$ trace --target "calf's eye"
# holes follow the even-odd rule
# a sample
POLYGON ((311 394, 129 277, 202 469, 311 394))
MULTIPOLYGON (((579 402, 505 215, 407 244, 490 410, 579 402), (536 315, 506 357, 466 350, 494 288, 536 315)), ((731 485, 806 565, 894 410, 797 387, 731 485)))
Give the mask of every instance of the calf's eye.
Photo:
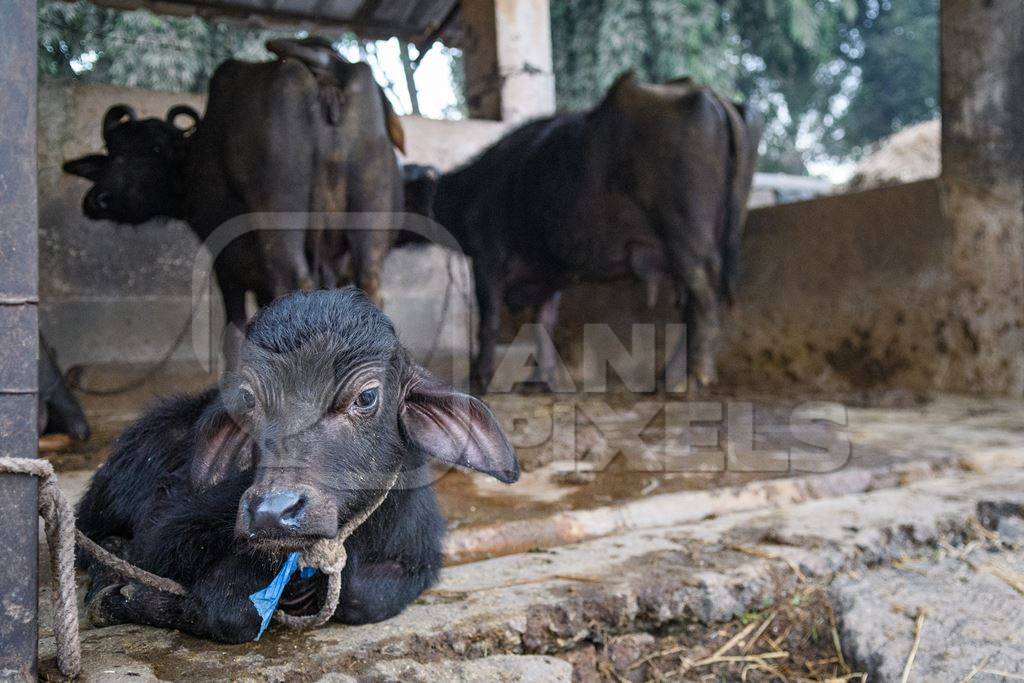
POLYGON ((251 410, 255 407, 256 401, 254 394, 247 388, 243 387, 239 389, 238 396, 238 404, 241 409, 246 412, 251 410))
POLYGON ((363 411, 369 411, 376 407, 379 400, 379 387, 373 387, 364 390, 357 396, 353 402, 353 406, 358 410, 363 411))

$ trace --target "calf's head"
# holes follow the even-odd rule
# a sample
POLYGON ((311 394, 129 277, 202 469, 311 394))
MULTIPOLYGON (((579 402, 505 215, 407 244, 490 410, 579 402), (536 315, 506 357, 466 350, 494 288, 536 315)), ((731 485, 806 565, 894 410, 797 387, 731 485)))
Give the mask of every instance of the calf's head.
POLYGON ((413 362, 398 341, 390 321, 357 289, 294 293, 271 303, 250 323, 238 370, 225 380, 219 401, 204 416, 189 475, 194 489, 203 489, 251 468, 253 480, 240 499, 235 528, 237 538, 277 550, 304 549, 319 538, 336 536, 341 525, 374 503, 398 473, 397 486, 429 485, 427 458, 484 472, 510 484, 519 477, 515 454, 491 411, 481 402, 441 384, 413 362))
POLYGON ((83 212, 91 219, 105 219, 128 224, 138 224, 157 216, 181 217, 183 206, 184 168, 189 140, 199 121, 199 116, 191 107, 180 105, 171 108, 165 120, 154 118, 138 120, 133 109, 126 105, 115 105, 106 112, 102 124, 102 133, 108 154, 92 154, 66 162, 63 167, 65 172, 91 180, 94 184, 83 199, 83 212), (175 122, 183 118, 191 120, 186 128, 179 128, 175 122))

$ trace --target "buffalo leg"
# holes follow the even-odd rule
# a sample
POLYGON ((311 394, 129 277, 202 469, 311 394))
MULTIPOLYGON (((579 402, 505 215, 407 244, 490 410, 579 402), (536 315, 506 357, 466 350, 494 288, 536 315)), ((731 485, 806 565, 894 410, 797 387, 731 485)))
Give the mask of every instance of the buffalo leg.
POLYGON ((719 301, 717 281, 712 272, 716 269, 704 266, 697 268, 687 279, 691 294, 690 309, 688 317, 688 327, 692 327, 689 362, 694 376, 700 386, 710 386, 717 383, 716 354, 720 333, 719 301))
POLYGON ((86 606, 89 619, 93 626, 102 627, 126 623, 133 623, 171 629, 182 628, 184 609, 184 597, 151 589, 135 583, 123 584, 111 583, 93 593, 86 606))
POLYGON ((245 306, 245 290, 236 286, 225 283, 225 278, 217 278, 221 288, 226 320, 226 327, 222 344, 225 366, 229 370, 235 369, 238 365, 241 347, 244 340, 244 331, 247 321, 245 306))
POLYGON ((488 273, 486 266, 480 263, 480 259, 474 259, 473 263, 475 290, 479 312, 478 351, 471 368, 471 389, 478 395, 486 392, 495 371, 495 353, 500 332, 501 310, 503 299, 503 288, 499 276, 493 273, 488 273))
POLYGON ((40 334, 39 343, 38 385, 39 389, 39 432, 65 432, 79 440, 87 440, 90 435, 90 429, 81 406, 65 382, 52 349, 40 334))
POLYGON ((286 220, 278 216, 264 215, 257 219, 258 232, 257 237, 267 272, 269 283, 275 297, 297 290, 310 290, 316 288, 307 260, 305 243, 306 239, 304 225, 299 225, 300 221, 304 223, 306 218, 294 217, 286 220))
POLYGON ((682 279, 675 284, 682 318, 686 325, 686 333, 670 356, 665 372, 668 392, 686 392, 686 376, 692 376, 700 387, 716 384, 717 378, 715 352, 720 329, 718 296, 705 267, 698 266, 687 269, 682 279))
MULTIPOLYGON (((692 309, 689 303, 689 293, 684 281, 676 284, 677 306, 681 313, 681 321, 686 325, 686 332, 678 341, 671 351, 664 371, 665 389, 670 392, 677 392, 681 393, 686 391, 689 372, 688 356, 689 346, 688 334, 691 323, 688 312, 692 309)), ((666 336, 666 346, 672 341, 666 336)))
POLYGON ((344 252, 339 253, 333 261, 333 269, 334 267, 338 287, 343 287, 352 284, 352 272, 351 255, 348 251, 348 245, 346 243, 344 252))
POLYGON ((436 576, 436 570, 426 569, 416 572, 410 572, 398 562, 362 563, 354 556, 349 558, 349 563, 344 572, 341 597, 333 619, 342 623, 354 625, 378 622, 396 615, 431 585, 436 576))
POLYGON ((387 225, 375 220, 372 228, 368 230, 359 230, 350 232, 348 237, 350 246, 352 267, 355 285, 366 293, 372 301, 379 306, 383 304, 380 289, 382 265, 388 250, 391 234, 387 229, 387 225))
MULTIPOLYGON (((299 289, 310 290, 316 287, 307 256, 307 240, 310 227, 310 199, 313 188, 313 168, 308 162, 310 150, 301 148, 309 141, 296 141, 296 149, 286 154, 275 154, 262 147, 252 151, 259 156, 266 155, 259 173, 251 173, 251 167, 237 169, 238 176, 247 180, 239 184, 247 216, 248 226, 253 232, 264 270, 263 277, 275 298, 299 289)), ((284 132, 278 128, 279 121, 269 121, 261 139, 271 139, 275 132, 284 132)))
POLYGON ((354 284, 361 289, 379 306, 383 304, 380 290, 381 276, 384 260, 395 235, 402 205, 401 179, 389 145, 385 140, 384 149, 369 147, 366 151, 368 155, 359 175, 347 177, 348 195, 348 210, 354 212, 351 221, 355 229, 346 234, 350 250, 354 284))
MULTIPOLYGON (((699 386, 709 386, 717 381, 715 353, 720 329, 719 312, 719 298, 720 258, 714 246, 714 212, 708 207, 698 207, 670 215, 664 224, 669 228, 665 241, 669 268, 674 280, 682 317, 686 325, 686 339, 680 343, 685 344, 686 356, 677 348, 666 370, 666 377, 682 379, 683 375, 678 367, 684 358, 688 361, 688 370, 699 386)), ((685 390, 685 386, 668 386, 669 391, 685 390)))
POLYGON ((557 352, 553 340, 558 321, 561 292, 556 292, 536 309, 536 342, 537 364, 531 381, 545 384, 550 387, 555 386, 558 363, 557 352))
POLYGON ((240 556, 229 556, 217 564, 211 571, 192 586, 187 596, 180 596, 152 589, 133 582, 122 585, 111 584, 97 592, 88 606, 89 617, 98 626, 131 623, 181 630, 194 636, 230 643, 239 643, 253 640, 259 631, 261 619, 248 596, 268 584, 273 576, 273 570, 253 568, 253 559, 240 556))

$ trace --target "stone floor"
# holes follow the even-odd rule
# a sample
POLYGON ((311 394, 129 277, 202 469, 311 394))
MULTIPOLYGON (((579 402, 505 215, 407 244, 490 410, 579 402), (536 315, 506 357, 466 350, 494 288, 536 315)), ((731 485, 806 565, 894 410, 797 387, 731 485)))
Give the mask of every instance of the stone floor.
MULTIPOLYGON (((169 632, 129 625, 94 629, 83 623, 85 680, 412 680, 641 680, 671 673, 686 681, 747 675, 749 680, 774 680, 766 667, 784 667, 800 653, 758 659, 757 652, 802 632, 799 622, 772 636, 782 616, 751 642, 740 640, 715 659, 716 651, 750 625, 741 621, 812 585, 820 585, 841 647, 807 665, 802 677, 823 680, 865 672, 873 680, 899 680, 913 641, 917 608, 927 610, 910 680, 959 680, 975 669, 974 680, 998 680, 990 670, 1018 676, 1024 580, 1019 547, 1024 487, 1024 403, 943 397, 921 403, 867 407, 785 401, 770 397, 667 400, 660 396, 488 396, 516 444, 525 468, 521 482, 509 488, 458 472, 445 473, 436 484, 449 517, 448 567, 440 583, 394 620, 364 628, 329 626, 304 635, 273 630, 258 643, 228 647, 169 632)), ((88 404, 98 435, 92 444, 51 454, 68 495, 79 496, 92 470, 106 457, 111 439, 136 412, 144 396, 88 404)), ((41 642, 44 674, 54 676, 52 638, 44 627, 41 642)))

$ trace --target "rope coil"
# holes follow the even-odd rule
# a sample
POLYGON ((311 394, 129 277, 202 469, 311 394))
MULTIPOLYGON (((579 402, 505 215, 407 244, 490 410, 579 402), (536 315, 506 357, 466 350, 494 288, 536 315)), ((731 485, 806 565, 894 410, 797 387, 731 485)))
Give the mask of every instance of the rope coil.
POLYGON ((39 478, 39 513, 44 519, 44 529, 51 558, 53 578, 55 583, 52 599, 54 613, 53 629, 57 647, 57 662, 59 670, 66 676, 77 677, 81 667, 81 651, 78 626, 77 602, 74 561, 74 549, 76 534, 74 511, 69 501, 59 489, 52 465, 48 461, 36 459, 4 457, 0 459, 0 472, 33 476, 39 478))
MULTIPOLYGON (((179 583, 143 570, 101 547, 76 528, 73 506, 60 489, 51 463, 43 459, 0 457, 0 473, 29 475, 39 479, 39 514, 42 518, 51 560, 54 587, 52 601, 54 614, 53 628, 57 649, 57 666, 61 673, 72 678, 81 672, 81 648, 78 621, 74 550, 76 542, 96 560, 126 578, 156 590, 182 596, 188 595, 188 590, 179 583)), ((336 611, 341 592, 341 574, 348 560, 344 543, 380 506, 396 484, 399 476, 397 471, 376 502, 347 522, 336 537, 318 541, 302 556, 302 565, 320 570, 328 576, 327 599, 317 614, 304 616, 287 615, 280 609, 275 612, 275 620, 294 630, 317 627, 326 623, 336 611)))
POLYGON ((396 472, 375 502, 347 522, 334 538, 318 540, 309 550, 303 552, 301 566, 314 567, 328 576, 327 598, 317 614, 304 616, 289 615, 279 608, 274 615, 275 620, 290 628, 301 629, 318 627, 326 623, 336 611, 340 599, 341 585, 341 574, 347 563, 347 553, 344 547, 345 542, 381 505, 398 481, 399 473, 396 472))

